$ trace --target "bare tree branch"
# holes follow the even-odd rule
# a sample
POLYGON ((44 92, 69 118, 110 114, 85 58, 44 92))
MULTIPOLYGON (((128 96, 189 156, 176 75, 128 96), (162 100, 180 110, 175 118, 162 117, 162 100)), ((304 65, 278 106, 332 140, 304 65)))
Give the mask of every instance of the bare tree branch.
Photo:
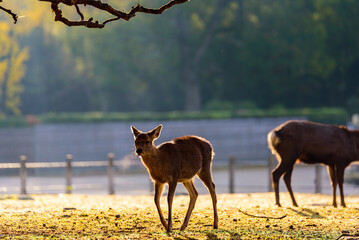
POLYGON ((78 14, 80 15, 82 21, 83 19, 84 21, 84 16, 81 12, 77 4, 75 4, 75 7, 78 14))
MULTIPOLYGON (((13 19, 15 24, 17 23, 18 18, 17 14, 13 13, 10 9, 3 8, 5 7, 0 6, 0 10, 4 11, 12 16, 13 19)), ((3 1, 1 0, 0 0, 1 3, 3 1)))
POLYGON ((128 21, 133 17, 139 12, 150 14, 162 14, 166 10, 170 8, 175 5, 184 3, 190 0, 171 0, 166 4, 157 9, 149 8, 144 7, 139 4, 133 6, 131 10, 127 13, 122 11, 117 10, 110 5, 99 0, 38 0, 51 3, 51 8, 55 14, 55 21, 60 21, 69 26, 84 26, 90 28, 103 28, 107 23, 121 19, 128 21), (97 21, 93 21, 93 18, 89 18, 88 20, 84 20, 84 17, 80 10, 78 5, 89 5, 100 10, 108 13, 114 17, 108 19, 101 23, 97 21), (69 6, 74 6, 81 19, 80 21, 73 21, 63 16, 62 12, 58 5, 62 3, 69 6))

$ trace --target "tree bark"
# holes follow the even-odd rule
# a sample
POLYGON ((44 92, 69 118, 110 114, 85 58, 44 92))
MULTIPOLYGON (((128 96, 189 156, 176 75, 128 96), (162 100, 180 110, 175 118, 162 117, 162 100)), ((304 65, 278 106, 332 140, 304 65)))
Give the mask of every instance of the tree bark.
POLYGON ((201 41, 197 47, 195 51, 191 52, 190 45, 182 36, 191 36, 185 33, 186 29, 190 27, 190 23, 186 17, 181 17, 179 14, 177 21, 177 30, 178 38, 180 46, 182 62, 183 62, 181 72, 182 70, 181 76, 184 82, 185 92, 185 111, 200 111, 202 106, 201 100, 200 81, 200 66, 202 59, 209 47, 213 40, 215 33, 220 21, 219 15, 221 15, 224 8, 226 4, 229 0, 218 0, 217 4, 216 9, 207 25, 207 27, 204 31, 203 37, 201 41))

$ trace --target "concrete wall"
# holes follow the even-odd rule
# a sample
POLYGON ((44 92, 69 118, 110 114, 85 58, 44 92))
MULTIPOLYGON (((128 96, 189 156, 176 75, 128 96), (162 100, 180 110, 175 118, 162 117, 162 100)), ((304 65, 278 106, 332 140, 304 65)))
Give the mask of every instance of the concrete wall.
POLYGON ((289 118, 249 118, 244 119, 204 120, 169 121, 149 122, 109 123, 83 124, 41 124, 31 128, 7 129, 0 129, 0 162, 18 162, 21 154, 28 155, 28 162, 50 162, 65 161, 65 154, 72 153, 75 161, 93 161, 106 160, 108 152, 113 152, 116 156, 115 160, 120 160, 128 165, 137 165, 141 163, 134 154, 133 137, 129 127, 133 125, 140 130, 147 131, 152 129, 160 123, 164 125, 160 138, 156 140, 156 144, 184 135, 198 135, 207 138, 213 145, 215 152, 214 165, 226 165, 230 156, 234 156, 238 162, 249 164, 265 164, 270 153, 267 147, 266 135, 272 129, 289 118))

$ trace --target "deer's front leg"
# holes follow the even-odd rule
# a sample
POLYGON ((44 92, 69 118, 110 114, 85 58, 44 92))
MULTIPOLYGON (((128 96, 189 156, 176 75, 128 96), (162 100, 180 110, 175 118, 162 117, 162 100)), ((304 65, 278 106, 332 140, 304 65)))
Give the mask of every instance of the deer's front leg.
POLYGON ((167 232, 171 232, 172 230, 172 205, 173 199, 177 184, 177 181, 171 181, 173 182, 169 182, 168 197, 168 225, 167 232))
POLYGON ((335 171, 334 166, 329 166, 327 167, 328 171, 329 175, 330 175, 332 188, 333 192, 333 206, 336 207, 337 207, 336 196, 337 180, 336 174, 335 171))
POLYGON ((163 216, 161 209, 160 202, 160 198, 162 194, 164 186, 164 184, 163 183, 155 182, 155 195, 154 199, 155 203, 156 206, 159 214, 160 220, 163 226, 164 226, 167 230, 168 226, 163 216))
POLYGON ((340 193, 341 204, 343 207, 347 207, 346 206, 344 199, 344 191, 343 187, 344 179, 344 168, 341 166, 337 166, 336 171, 337 175, 337 179, 340 193))

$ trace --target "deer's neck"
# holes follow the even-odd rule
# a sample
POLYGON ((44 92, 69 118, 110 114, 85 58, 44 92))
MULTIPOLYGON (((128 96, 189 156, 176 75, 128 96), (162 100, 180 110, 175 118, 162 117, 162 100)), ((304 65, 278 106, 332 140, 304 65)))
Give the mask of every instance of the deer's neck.
POLYGON ((146 167, 152 179, 156 182, 160 182, 164 183, 169 181, 168 174, 168 165, 161 155, 161 152, 157 149, 155 149, 155 150, 142 156, 141 157, 142 161, 146 167))
POLYGON ((147 168, 151 169, 151 168, 156 166, 158 163, 159 152, 157 148, 155 146, 153 149, 145 154, 141 155, 141 158, 144 163, 145 164, 147 168))

